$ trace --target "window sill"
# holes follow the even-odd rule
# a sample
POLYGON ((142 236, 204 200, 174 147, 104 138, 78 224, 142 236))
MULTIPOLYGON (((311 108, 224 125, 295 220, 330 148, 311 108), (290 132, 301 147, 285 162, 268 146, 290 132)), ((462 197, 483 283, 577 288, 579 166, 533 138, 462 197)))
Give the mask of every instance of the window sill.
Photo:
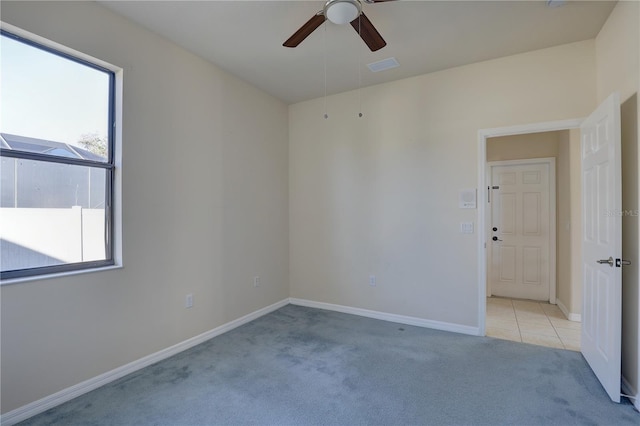
POLYGON ((16 284, 44 280, 71 276, 112 270, 117 269, 121 269, 124 267, 121 265, 112 265, 108 266, 86 269, 63 272, 16 278, 6 279, 0 281, 0 286, 16 284))

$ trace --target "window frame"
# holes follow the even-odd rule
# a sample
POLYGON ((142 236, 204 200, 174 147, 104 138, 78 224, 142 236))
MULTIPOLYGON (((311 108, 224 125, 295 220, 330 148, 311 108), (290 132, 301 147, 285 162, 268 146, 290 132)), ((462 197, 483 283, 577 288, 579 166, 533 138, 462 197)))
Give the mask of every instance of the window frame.
POLYGON ((116 265, 117 248, 114 239, 116 235, 116 230, 114 202, 116 187, 116 162, 119 162, 119 155, 116 155, 116 93, 118 84, 116 77, 116 71, 68 52, 72 49, 57 48, 34 40, 28 37, 17 34, 18 31, 10 31, 0 27, 0 37, 8 37, 19 42, 105 73, 108 75, 109 83, 107 141, 107 158, 105 162, 30 152, 13 150, 0 147, 0 157, 4 157, 97 168, 105 170, 106 176, 105 201, 105 247, 106 259, 93 261, 79 262, 4 271, 0 271, 0 283, 4 284, 10 280, 26 278, 44 278, 57 274, 75 272, 89 271, 116 265))

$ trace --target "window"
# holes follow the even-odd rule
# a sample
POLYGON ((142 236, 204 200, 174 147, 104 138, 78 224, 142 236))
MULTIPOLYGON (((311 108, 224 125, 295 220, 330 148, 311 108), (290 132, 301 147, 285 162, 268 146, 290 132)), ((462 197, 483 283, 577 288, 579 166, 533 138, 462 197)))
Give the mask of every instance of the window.
POLYGON ((114 111, 115 73, 101 66, 2 30, 0 40, 0 274, 2 280, 114 265, 113 235, 114 155, 114 111))

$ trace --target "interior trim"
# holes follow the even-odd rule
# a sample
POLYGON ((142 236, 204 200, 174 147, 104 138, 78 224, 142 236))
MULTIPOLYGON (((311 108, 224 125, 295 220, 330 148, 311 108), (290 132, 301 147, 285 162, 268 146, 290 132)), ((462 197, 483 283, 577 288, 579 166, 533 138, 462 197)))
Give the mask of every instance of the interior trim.
POLYGON ((426 319, 371 310, 340 305, 313 301, 304 299, 290 298, 290 304, 333 311, 382 320, 396 323, 440 330, 470 335, 479 336, 480 334, 478 327, 457 324, 426 319))
POLYGON ((556 304, 568 320, 577 322, 581 322, 581 314, 571 313, 567 308, 560 300, 556 298, 556 304))

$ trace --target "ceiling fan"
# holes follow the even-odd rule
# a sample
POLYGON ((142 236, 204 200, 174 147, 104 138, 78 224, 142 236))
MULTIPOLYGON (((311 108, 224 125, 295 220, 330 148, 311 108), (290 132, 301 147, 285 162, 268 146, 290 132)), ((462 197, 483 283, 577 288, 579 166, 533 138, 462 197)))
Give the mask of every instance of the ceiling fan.
MULTIPOLYGON (((386 42, 368 18, 362 11, 362 4, 361 0, 332 0, 328 0, 324 6, 323 10, 320 11, 310 19, 301 27, 287 40, 283 44, 283 46, 293 48, 297 46, 311 34, 316 29, 327 20, 340 25, 350 23, 355 30, 367 45, 371 51, 376 51, 386 46, 386 42)), ((396 0, 362 0, 366 3, 378 3, 396 0)))

